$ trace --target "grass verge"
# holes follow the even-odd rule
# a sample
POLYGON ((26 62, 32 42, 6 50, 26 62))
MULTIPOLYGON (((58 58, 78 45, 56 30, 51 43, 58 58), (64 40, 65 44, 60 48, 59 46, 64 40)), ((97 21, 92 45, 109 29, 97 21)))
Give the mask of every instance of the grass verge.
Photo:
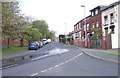
POLYGON ((2 48, 2 52, 3 56, 5 54, 10 54, 22 51, 27 49, 27 46, 20 47, 14 46, 12 46, 8 48, 2 48))
POLYGON ((105 52, 103 53, 115 55, 117 56, 120 56, 120 52, 105 52))

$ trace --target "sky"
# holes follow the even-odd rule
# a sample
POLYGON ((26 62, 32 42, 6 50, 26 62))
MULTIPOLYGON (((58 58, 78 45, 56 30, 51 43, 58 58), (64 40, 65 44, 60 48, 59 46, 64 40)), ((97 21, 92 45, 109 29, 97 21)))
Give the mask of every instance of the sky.
POLYGON ((30 16, 36 19, 40 20, 44 20, 48 23, 49 27, 49 29, 55 31, 57 36, 60 34, 63 34, 68 33, 74 30, 74 25, 79 21, 84 18, 85 14, 84 16, 84 8, 79 6, 84 5, 85 5, 85 10, 86 16, 90 15, 89 9, 90 10, 99 5, 108 5, 117 1, 119 0, 20 0, 21 9, 22 13, 26 15, 26 16, 30 16))

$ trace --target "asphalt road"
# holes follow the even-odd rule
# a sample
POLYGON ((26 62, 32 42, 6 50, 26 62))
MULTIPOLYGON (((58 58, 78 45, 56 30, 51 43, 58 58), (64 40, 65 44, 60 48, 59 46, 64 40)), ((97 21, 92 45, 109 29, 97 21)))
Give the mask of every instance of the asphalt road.
MULTIPOLYGON (((30 60, 35 60, 30 62, 29 62, 15 66, 11 68, 3 69, 2 74, 4 76, 118 76, 118 64, 101 60, 95 59, 88 56, 82 53, 82 48, 78 48, 74 46, 70 46, 62 44, 60 44, 56 42, 52 42, 43 47, 42 49, 38 50, 37 50, 36 54, 38 54, 42 52, 49 52, 52 54, 48 57, 41 59, 36 60, 32 59, 30 60)), ((37 57, 35 58, 40 58, 38 57, 37 57)))

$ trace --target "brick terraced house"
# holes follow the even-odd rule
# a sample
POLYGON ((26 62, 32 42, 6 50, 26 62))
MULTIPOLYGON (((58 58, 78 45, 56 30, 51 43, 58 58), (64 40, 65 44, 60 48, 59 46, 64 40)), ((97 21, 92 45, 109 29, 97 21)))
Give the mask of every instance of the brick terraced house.
POLYGON ((73 44, 80 47, 93 48, 110 49, 120 48, 120 40, 119 42, 120 38, 120 1, 118 1, 116 2, 111 4, 107 6, 98 6, 90 10, 91 13, 92 14, 84 18, 78 22, 74 25, 74 31, 73 35, 74 40, 73 44))
POLYGON ((82 47, 93 48, 101 48, 102 46, 102 34, 99 35, 101 36, 95 39, 92 38, 92 35, 94 32, 93 33, 94 29, 98 28, 98 32, 101 33, 102 33, 102 27, 101 22, 102 24, 101 17, 101 11, 107 6, 98 6, 96 7, 91 10, 90 9, 91 15, 88 16, 81 20, 77 23, 74 25, 74 29, 75 35, 74 45, 82 47), (86 47, 85 45, 85 40, 87 43, 86 47))

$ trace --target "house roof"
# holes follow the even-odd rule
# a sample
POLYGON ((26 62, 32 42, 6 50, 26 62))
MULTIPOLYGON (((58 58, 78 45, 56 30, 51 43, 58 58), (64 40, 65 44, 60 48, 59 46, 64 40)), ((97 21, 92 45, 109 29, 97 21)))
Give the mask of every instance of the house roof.
POLYGON ((79 23, 85 19, 86 19, 92 16, 90 15, 86 17, 81 20, 74 25, 75 26, 79 23))
POLYGON ((90 10, 91 11, 96 10, 94 9, 100 8, 100 10, 102 10, 106 8, 108 6, 104 5, 100 5, 90 10))
POLYGON ((120 0, 118 1, 113 3, 109 5, 104 9, 101 11, 104 11, 117 5, 120 4, 120 0))

